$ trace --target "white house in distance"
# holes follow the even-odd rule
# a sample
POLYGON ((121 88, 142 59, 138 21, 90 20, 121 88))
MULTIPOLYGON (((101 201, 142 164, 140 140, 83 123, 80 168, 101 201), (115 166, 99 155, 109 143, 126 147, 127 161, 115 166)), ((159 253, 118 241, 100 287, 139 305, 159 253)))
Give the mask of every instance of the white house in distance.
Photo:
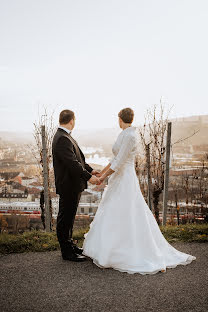
POLYGON ((28 188, 30 185, 31 184, 38 181, 37 180, 36 178, 26 177, 25 176, 21 177, 22 184, 21 182, 21 184, 26 187, 28 188))
POLYGON ((79 205, 77 211, 77 215, 95 215, 96 212, 98 207, 98 203, 79 203, 79 205))

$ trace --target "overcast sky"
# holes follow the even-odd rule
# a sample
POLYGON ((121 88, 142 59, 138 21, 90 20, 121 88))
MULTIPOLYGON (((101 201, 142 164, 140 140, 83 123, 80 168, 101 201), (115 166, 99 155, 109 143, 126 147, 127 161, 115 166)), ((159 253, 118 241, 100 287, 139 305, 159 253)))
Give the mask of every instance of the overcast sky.
POLYGON ((143 123, 145 110, 152 105, 159 102, 161 95, 166 105, 173 106, 172 117, 188 116, 198 114, 208 114, 208 4, 208 0, 45 0, 0 0, 0 130, 19 130, 32 131, 33 121, 37 118, 38 106, 44 105, 48 106, 49 110, 56 109, 55 119, 63 108, 75 110, 78 128, 104 128, 117 126, 117 113, 122 108, 130 106, 135 110, 136 117, 135 124, 143 123))

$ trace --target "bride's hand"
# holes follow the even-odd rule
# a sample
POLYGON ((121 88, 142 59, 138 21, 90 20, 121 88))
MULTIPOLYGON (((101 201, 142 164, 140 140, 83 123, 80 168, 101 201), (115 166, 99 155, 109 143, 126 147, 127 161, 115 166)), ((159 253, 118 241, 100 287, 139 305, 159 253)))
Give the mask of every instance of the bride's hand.
POLYGON ((98 177, 98 183, 97 181, 96 185, 101 185, 105 179, 103 176, 102 177, 98 177))
POLYGON ((106 177, 102 176, 100 177, 99 178, 100 182, 103 183, 105 179, 105 178, 106 177))
POLYGON ((92 174, 96 176, 96 177, 100 177, 101 175, 101 171, 99 170, 94 170, 90 173, 92 174))
POLYGON ((101 174, 103 173, 99 172, 95 175, 99 178, 103 175, 101 174))

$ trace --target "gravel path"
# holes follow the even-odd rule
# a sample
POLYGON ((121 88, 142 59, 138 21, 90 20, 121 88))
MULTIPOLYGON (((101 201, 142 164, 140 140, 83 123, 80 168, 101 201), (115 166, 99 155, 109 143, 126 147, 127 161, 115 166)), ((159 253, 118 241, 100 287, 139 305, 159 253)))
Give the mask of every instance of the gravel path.
POLYGON ((187 266, 180 265, 172 269, 167 269, 166 273, 158 273, 154 275, 147 275, 122 273, 112 269, 100 269, 89 259, 83 263, 78 263, 63 261, 58 251, 52 252, 15 254, 0 256, 0 311, 3 312, 51 312, 55 311, 68 312, 103 311, 107 312, 112 311, 130 311, 179 312, 208 312, 208 243, 179 243, 171 243, 174 247, 181 251, 194 255, 197 259, 187 266))

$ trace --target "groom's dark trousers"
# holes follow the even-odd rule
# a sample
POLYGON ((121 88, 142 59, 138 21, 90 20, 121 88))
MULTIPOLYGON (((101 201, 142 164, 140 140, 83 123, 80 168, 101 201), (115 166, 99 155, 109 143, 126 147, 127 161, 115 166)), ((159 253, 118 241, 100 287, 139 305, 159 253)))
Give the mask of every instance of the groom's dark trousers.
POLYGON ((59 210, 57 218, 57 226, 56 228, 58 240, 61 248, 62 252, 63 253, 70 248, 72 237, 73 230, 73 226, 78 206, 81 195, 81 192, 77 193, 78 192, 69 192, 69 193, 59 197, 59 210))
POLYGON ((52 147, 53 161, 54 173, 55 177, 56 193, 60 195, 59 202, 59 210, 57 218, 57 236, 61 249, 63 255, 72 252, 72 234, 74 221, 82 191, 87 188, 87 181, 93 176, 89 173, 93 170, 85 161, 84 155, 75 140, 64 130, 59 127, 55 135, 54 135, 52 147))

